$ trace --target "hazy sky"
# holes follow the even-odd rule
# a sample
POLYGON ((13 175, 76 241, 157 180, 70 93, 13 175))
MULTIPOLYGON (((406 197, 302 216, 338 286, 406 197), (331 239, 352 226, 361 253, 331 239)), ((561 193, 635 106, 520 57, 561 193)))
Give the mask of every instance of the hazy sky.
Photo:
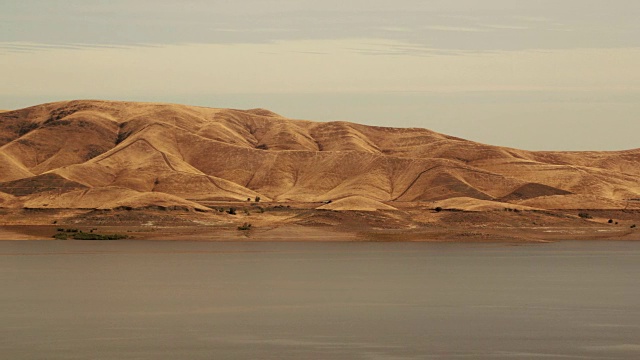
POLYGON ((316 120, 344 120, 373 125, 425 128, 486 143, 536 150, 607 150, 640 148, 640 0, 396 0, 392 1, 372 0, 239 0, 233 1, 101 0, 0 0, 0 109, 13 109, 50 101, 74 99, 103 99, 170 102, 216 107, 267 108, 288 117, 316 120))

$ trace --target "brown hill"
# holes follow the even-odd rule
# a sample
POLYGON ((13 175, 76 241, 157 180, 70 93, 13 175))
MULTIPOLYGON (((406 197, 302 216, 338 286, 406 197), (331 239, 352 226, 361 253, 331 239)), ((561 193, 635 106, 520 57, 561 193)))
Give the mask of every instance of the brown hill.
MULTIPOLYGON (((495 209, 504 208, 506 203, 535 208, 597 208, 629 207, 629 199, 640 199, 640 149, 610 152, 534 152, 486 145, 448 136, 424 129, 403 129, 368 126, 344 122, 316 122, 288 119, 264 109, 241 110, 205 108, 166 104, 96 101, 67 101, 0 113, 0 207, 100 208, 162 206, 201 209, 200 201, 239 201, 257 197, 269 201, 315 202, 345 199, 343 208, 387 208, 381 203, 435 201, 457 198, 466 199, 461 207, 493 208, 488 202, 496 202, 495 209)), ((332 207, 341 208, 337 200, 332 207)))

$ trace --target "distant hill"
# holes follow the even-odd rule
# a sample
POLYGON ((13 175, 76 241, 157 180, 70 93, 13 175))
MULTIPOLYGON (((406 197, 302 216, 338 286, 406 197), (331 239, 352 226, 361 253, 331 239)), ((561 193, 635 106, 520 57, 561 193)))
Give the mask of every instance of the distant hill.
POLYGON ((0 207, 59 208, 97 208, 161 206, 207 210, 199 203, 205 201, 242 200, 259 196, 264 201, 316 202, 328 209, 368 208, 393 209, 394 202, 428 202, 459 198, 458 204, 487 208, 493 202, 499 207, 509 204, 530 208, 622 208, 630 206, 627 200, 640 198, 640 149, 609 152, 536 152, 486 145, 421 129, 373 127, 346 122, 317 122, 288 119, 264 109, 241 110, 208 108, 166 104, 101 101, 69 101, 45 104, 0 114, 0 207), (327 206, 320 203, 329 199, 336 204, 327 206))

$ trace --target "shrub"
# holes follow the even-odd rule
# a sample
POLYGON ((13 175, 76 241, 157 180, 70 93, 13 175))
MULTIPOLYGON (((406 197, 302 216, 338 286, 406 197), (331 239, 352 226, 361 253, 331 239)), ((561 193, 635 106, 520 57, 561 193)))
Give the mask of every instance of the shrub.
POLYGON ((227 212, 228 214, 232 215, 236 215, 236 208, 231 207, 227 212))
POLYGON ((241 226, 238 226, 238 230, 247 231, 245 230, 250 230, 252 225, 249 223, 245 223, 241 226))
POLYGON ((19 136, 22 136, 30 132, 38 127, 38 123, 24 122, 19 125, 18 130, 17 132, 19 136))
POLYGON ((52 236, 52 237, 58 240, 67 240, 67 235, 64 233, 57 233, 52 236))
POLYGON ((119 129, 117 137, 115 141, 116 146, 128 138, 131 133, 130 131, 124 131, 124 127, 125 127, 127 123, 122 123, 119 125, 119 129))
POLYGON ((612 224, 613 222, 612 218, 611 220, 610 218, 608 221, 609 224, 612 224))
POLYGON ((87 233, 79 232, 81 233, 76 233, 72 235, 72 238, 76 240, 117 240, 124 239, 128 238, 128 236, 120 234, 112 234, 102 235, 94 233, 87 233))
POLYGON ((261 198, 258 196, 256 196, 255 201, 256 202, 260 202, 261 198))
POLYGON ((582 212, 578 214, 579 217, 585 219, 592 219, 592 216, 590 214, 583 212, 582 212))
POLYGON ((440 208, 439 206, 434 209, 436 212, 441 212, 443 210, 441 206, 440 208))
POLYGON ((636 228, 636 225, 635 224, 631 225, 630 228, 633 228, 631 229, 636 228))

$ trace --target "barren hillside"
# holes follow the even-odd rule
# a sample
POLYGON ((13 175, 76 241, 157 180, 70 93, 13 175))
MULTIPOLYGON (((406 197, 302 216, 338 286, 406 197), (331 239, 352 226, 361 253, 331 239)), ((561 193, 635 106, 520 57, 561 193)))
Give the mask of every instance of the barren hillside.
POLYGON ((520 208, 602 209, 640 207, 640 149, 612 152, 533 152, 480 144, 427 130, 374 127, 345 122, 314 122, 288 119, 264 109, 243 110, 217 109, 164 104, 96 101, 70 101, 39 105, 24 109, 0 113, 0 207, 54 208, 177 207, 206 210, 202 202, 260 198, 264 201, 316 202, 328 209, 394 209, 394 203, 447 201, 472 208, 504 208, 508 203, 520 208), (320 202, 329 200, 336 204, 327 207, 320 202))

